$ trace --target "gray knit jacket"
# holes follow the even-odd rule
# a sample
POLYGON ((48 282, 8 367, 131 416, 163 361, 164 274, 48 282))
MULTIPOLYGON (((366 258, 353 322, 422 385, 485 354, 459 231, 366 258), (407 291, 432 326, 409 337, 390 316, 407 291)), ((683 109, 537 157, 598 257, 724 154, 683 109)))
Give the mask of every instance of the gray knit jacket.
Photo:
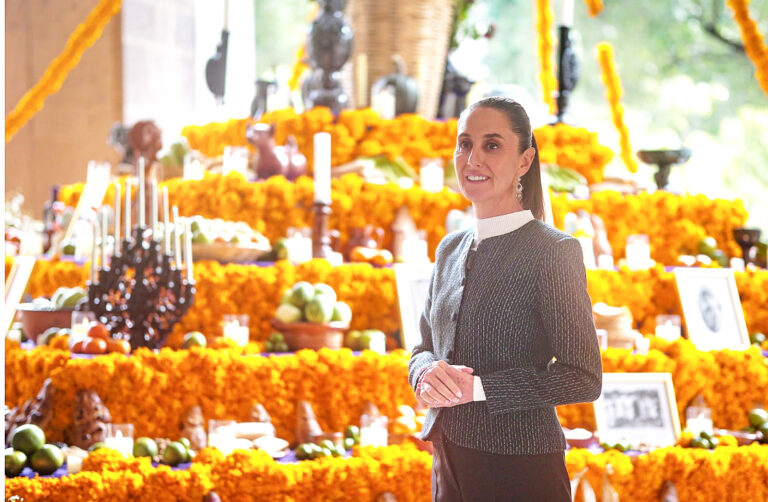
POLYGON ((438 428, 451 441, 462 446, 496 454, 529 455, 559 452, 567 446, 554 406, 596 400, 600 394, 602 382, 601 358, 593 320, 581 249, 577 240, 535 219, 511 232, 481 241, 466 267, 474 236, 472 229, 448 234, 439 245, 424 312, 420 322, 422 341, 414 348, 409 364, 409 380, 414 389, 422 372, 437 359, 471 367, 480 378, 487 399, 446 408, 429 409, 422 432, 424 439, 431 439, 438 428))

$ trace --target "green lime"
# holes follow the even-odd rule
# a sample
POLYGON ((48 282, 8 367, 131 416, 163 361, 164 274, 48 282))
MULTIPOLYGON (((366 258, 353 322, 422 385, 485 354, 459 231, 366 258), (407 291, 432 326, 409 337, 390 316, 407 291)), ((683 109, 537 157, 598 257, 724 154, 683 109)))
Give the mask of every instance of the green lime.
POLYGON ((320 441, 319 446, 322 448, 326 448, 330 450, 334 449, 336 444, 332 441, 328 439, 323 439, 325 440, 320 441))
POLYGON ((625 452, 631 449, 631 445, 628 440, 622 438, 615 444, 614 448, 621 452, 625 452))
POLYGON ((702 254, 710 256, 716 250, 717 246, 717 242, 715 238, 710 236, 706 236, 705 238, 701 240, 699 244, 698 249, 699 254, 702 254))
POLYGON ((289 352, 290 350, 289 346, 284 342, 275 345, 274 350, 276 352, 289 352))
POLYGON ((321 447, 319 452, 317 453, 317 457, 314 458, 318 458, 323 457, 328 457, 332 456, 332 450, 328 448, 322 447, 321 447))
POLYGON ((709 437, 708 440, 710 444, 710 449, 713 449, 717 447, 719 443, 719 439, 715 437, 709 437))
POLYGON ((768 413, 765 409, 759 408, 754 408, 749 413, 749 421, 750 425, 756 428, 760 427, 764 424, 768 422, 768 413))
POLYGON ((352 438, 355 443, 359 442, 360 435, 360 431, 358 426, 354 425, 348 425, 345 430, 345 438, 352 438))
POLYGON ((698 436, 691 440, 690 447, 695 448, 711 449, 711 444, 708 439, 698 436))
POLYGON ((105 447, 105 445, 103 442, 99 441, 90 446, 88 451, 91 452, 92 452, 105 447))
POLYGON ((305 443, 298 446, 296 450, 296 456, 298 460, 306 460, 310 458, 311 450, 307 444, 305 443))
POLYGON ((284 341, 284 335, 278 332, 274 332, 272 333, 271 333, 268 339, 270 341, 274 343, 279 343, 284 341))
POLYGON ((182 437, 177 441, 180 443, 184 445, 185 447, 185 448, 189 449, 191 448, 191 444, 188 438, 184 437, 182 437))
POLYGON ((763 333, 757 332, 750 335, 750 342, 753 344, 761 345, 766 341, 766 337, 763 333))
POLYGON ((133 453, 134 457, 154 457, 158 455, 158 447, 156 443, 152 438, 146 437, 140 437, 134 442, 133 453))
POLYGON ((272 342, 268 340, 264 344, 264 351, 267 352, 274 352, 275 350, 274 351, 275 348, 273 342, 272 342))
POLYGON ((17 428, 14 433, 11 442, 13 449, 21 451, 29 457, 34 451, 42 447, 46 441, 45 434, 41 428, 32 424, 26 424, 17 428))
POLYGON ((335 446, 331 451, 333 457, 342 457, 344 456, 346 452, 343 446, 341 446, 335 445, 335 446))
POLYGON ((173 441, 167 445, 162 455, 162 463, 172 466, 175 466, 185 461, 187 454, 187 450, 185 446, 177 441, 173 441))
POLYGON ((64 464, 64 457, 62 452, 57 446, 50 444, 45 444, 34 452, 30 459, 30 467, 36 472, 43 475, 47 475, 54 472, 64 464))
POLYGON ((5 472, 6 476, 13 477, 21 473, 27 461, 27 456, 23 452, 14 450, 5 454, 5 472))
POLYGON ((183 349, 188 349, 192 347, 203 347, 203 348, 207 346, 207 340, 204 334, 198 331, 193 331, 185 334, 182 345, 183 349))
POLYGON ((354 445, 355 445, 355 441, 353 438, 349 437, 344 439, 344 448, 347 450, 351 450, 354 445))
POLYGON ((37 336, 36 345, 40 346, 44 345, 48 345, 53 338, 59 334, 60 328, 56 327, 49 327, 41 334, 37 336))
POLYGON ((713 439, 713 435, 706 431, 701 431, 699 434, 699 436, 711 441, 713 439))

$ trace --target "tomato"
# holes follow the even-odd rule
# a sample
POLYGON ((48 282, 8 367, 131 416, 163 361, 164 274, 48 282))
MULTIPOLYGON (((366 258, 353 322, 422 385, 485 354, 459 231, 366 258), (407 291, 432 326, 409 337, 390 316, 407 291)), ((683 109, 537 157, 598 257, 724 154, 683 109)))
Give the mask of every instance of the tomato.
POLYGON ((106 353, 107 349, 107 341, 100 338, 96 338, 86 337, 83 341, 83 349, 84 353, 89 354, 102 354, 106 353))
POLYGON ((111 338, 107 340, 107 348, 108 352, 117 352, 125 354, 129 354, 131 351, 131 347, 130 343, 126 340, 120 339, 113 339, 111 338))
POLYGON ((88 336, 92 338, 99 338, 104 340, 108 339, 110 334, 108 328, 104 325, 100 323, 94 323, 90 328, 88 332, 88 336))

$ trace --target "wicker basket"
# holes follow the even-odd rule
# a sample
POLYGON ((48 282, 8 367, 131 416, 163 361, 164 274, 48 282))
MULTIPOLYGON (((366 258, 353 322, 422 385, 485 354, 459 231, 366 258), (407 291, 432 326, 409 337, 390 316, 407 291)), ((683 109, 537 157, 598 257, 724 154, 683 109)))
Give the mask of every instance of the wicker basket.
POLYGON ((352 104, 358 108, 369 106, 371 85, 381 77, 395 72, 392 55, 398 54, 404 59, 406 72, 417 80, 419 92, 417 113, 428 119, 434 119, 437 113, 448 47, 454 4, 452 0, 348 0, 345 16, 354 30, 354 52, 342 73, 345 86, 352 104), (365 96, 355 95, 364 81, 365 96), (361 63, 360 55, 365 55, 365 63, 361 63))

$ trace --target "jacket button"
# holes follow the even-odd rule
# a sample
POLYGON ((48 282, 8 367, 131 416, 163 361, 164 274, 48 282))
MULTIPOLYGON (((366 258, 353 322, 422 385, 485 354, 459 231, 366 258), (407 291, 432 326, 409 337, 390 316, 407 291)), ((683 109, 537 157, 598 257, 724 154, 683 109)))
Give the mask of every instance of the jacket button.
POLYGON ((454 312, 451 317, 452 321, 456 322, 458 319, 458 313, 456 312, 454 312))

